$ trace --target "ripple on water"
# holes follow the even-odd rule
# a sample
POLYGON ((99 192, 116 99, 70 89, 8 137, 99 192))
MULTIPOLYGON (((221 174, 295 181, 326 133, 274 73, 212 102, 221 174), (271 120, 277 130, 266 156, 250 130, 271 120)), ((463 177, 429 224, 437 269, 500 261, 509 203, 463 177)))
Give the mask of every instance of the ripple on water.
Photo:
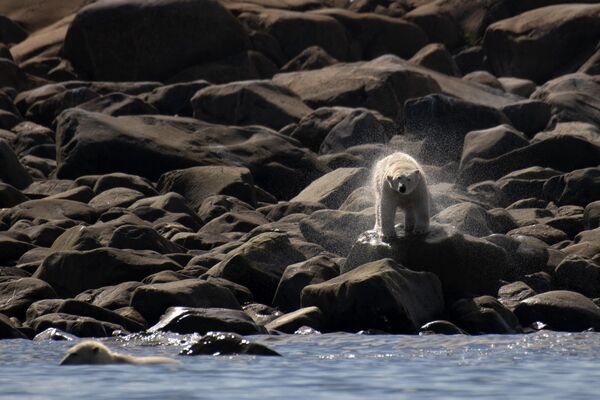
MULTIPOLYGON (((382 398, 405 399, 523 398, 534 395, 547 399, 595 398, 595 387, 600 375, 596 364, 600 357, 600 334, 539 332, 531 335, 442 336, 362 335, 345 334, 258 336, 252 338, 280 352, 284 357, 233 356, 229 357, 181 357, 183 365, 130 366, 126 365, 63 367, 56 365, 73 342, 34 342, 22 340, 0 340, 0 356, 2 372, 0 376, 0 399, 17 399, 130 399, 248 398, 325 399, 382 398)), ((113 350, 138 355, 156 355, 173 356, 195 336, 158 333, 150 335, 135 335, 104 340, 113 350)))

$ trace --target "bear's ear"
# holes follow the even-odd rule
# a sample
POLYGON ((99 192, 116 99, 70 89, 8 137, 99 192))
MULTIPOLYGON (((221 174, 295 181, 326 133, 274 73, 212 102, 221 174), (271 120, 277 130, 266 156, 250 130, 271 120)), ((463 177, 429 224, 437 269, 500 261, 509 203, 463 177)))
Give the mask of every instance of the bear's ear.
POLYGON ((388 175, 387 177, 386 175, 386 180, 388 184, 392 189, 393 187, 393 182, 394 178, 393 177, 388 175))

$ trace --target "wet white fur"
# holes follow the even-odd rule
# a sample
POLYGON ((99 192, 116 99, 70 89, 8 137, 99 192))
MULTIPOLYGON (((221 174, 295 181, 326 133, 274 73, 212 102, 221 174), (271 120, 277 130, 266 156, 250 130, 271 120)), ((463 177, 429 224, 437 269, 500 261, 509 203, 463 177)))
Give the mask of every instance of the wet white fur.
POLYGON ((83 341, 70 348, 67 354, 61 362, 61 365, 96 364, 130 364, 143 365, 152 364, 181 363, 177 360, 165 357, 138 357, 110 352, 112 351, 102 343, 95 341, 83 341))
POLYGON ((410 234, 420 234, 425 233, 429 230, 430 210, 430 196, 427 186, 426 177, 419 163, 409 155, 401 152, 397 152, 382 159, 375 165, 373 173, 373 181, 376 198, 376 218, 375 229, 381 238, 388 239, 396 236, 394 220, 397 208, 401 208, 405 215, 405 233, 410 234))

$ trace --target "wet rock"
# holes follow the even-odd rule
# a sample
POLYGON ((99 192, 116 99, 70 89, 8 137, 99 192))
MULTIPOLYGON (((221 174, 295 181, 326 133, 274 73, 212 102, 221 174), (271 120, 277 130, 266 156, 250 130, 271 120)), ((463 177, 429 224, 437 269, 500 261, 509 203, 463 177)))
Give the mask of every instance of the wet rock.
POLYGON ((264 328, 258 325, 242 310, 238 310, 219 308, 204 308, 170 307, 165 313, 157 324, 148 329, 148 332, 168 331, 183 334, 188 334, 195 333, 203 335, 207 333, 216 331, 237 333, 243 335, 260 334, 266 332, 264 328))
POLYGON ((197 213, 201 220, 206 223, 229 212, 241 213, 248 211, 253 211, 254 207, 247 203, 233 196, 221 195, 211 195, 206 197, 199 208, 197 213))
POLYGON ((33 278, 22 278, 11 281, 0 282, 0 312, 10 317, 16 317, 22 319, 25 315, 27 308, 36 301, 44 299, 55 299, 57 295, 53 288, 45 282, 41 280, 33 278))
POLYGON ((297 122, 303 117, 312 111, 298 96, 286 87, 274 84, 270 81, 244 81, 210 86, 202 89, 195 94, 191 100, 195 118, 208 122, 229 125, 263 125, 277 130, 291 123, 297 122))
MULTIPOLYGON (((301 305, 300 300, 302 290, 305 286, 323 282, 333 278, 339 275, 339 266, 329 257, 325 255, 319 255, 305 261, 295 264, 290 265, 285 269, 278 286, 273 299, 273 305, 284 311, 292 311, 300 308, 301 305)), ((318 330, 318 327, 312 327, 318 330)))
POLYGON ((151 274, 165 270, 178 270, 182 267, 168 258, 153 252, 102 248, 86 251, 63 251, 55 252, 46 257, 36 272, 33 276, 49 283, 62 296, 74 296, 88 289, 99 288, 104 286, 113 285, 128 281, 139 281, 151 274))
POLYGON ((9 317, 3 314, 0 314, 0 339, 27 339, 26 335, 25 335, 20 331, 16 328, 14 324, 9 317))
POLYGON ((597 22, 600 17, 600 9, 599 5, 565 4, 536 9, 495 23, 489 26, 486 32, 483 44, 491 66, 496 75, 524 78, 541 83, 566 70, 575 70, 584 62, 585 58, 573 66, 573 61, 591 53, 596 45, 596 39, 600 33, 597 22), (557 39, 566 37, 569 39, 562 41, 557 39), (577 47, 571 44, 578 43, 577 47))
POLYGON ((186 355, 190 356, 197 355, 231 355, 242 354, 268 356, 279 356, 280 354, 262 344, 250 342, 238 335, 231 333, 211 332, 181 350, 180 355, 186 355))
POLYGON ((453 321, 459 326, 471 334, 509 334, 520 333, 522 329, 517 318, 512 312, 493 297, 489 296, 482 296, 471 299, 462 299, 455 302, 451 307, 451 313, 453 321))
POLYGON ((338 63, 339 61, 327 53, 325 50, 318 46, 310 46, 303 50, 296 56, 290 60, 281 68, 281 72, 289 72, 298 71, 319 69, 338 63))
POLYGON ((469 184, 488 179, 495 180, 505 175, 509 172, 534 166, 550 168, 567 172, 588 167, 595 167, 600 157, 600 146, 581 138, 570 136, 556 136, 538 141, 491 159, 474 159, 462 166, 457 179, 464 184, 469 184), (577 158, 564 158, 563 154, 578 154, 577 158))
POLYGON ((544 293, 531 297, 521 302, 514 311, 523 326, 528 326, 537 321, 546 324, 548 329, 559 331, 578 332, 592 328, 597 330, 600 329, 600 308, 593 303, 590 299, 581 294, 570 291, 558 290, 544 293))
POLYGON ((136 309, 150 324, 156 323, 164 312, 170 307, 182 306, 187 307, 218 308, 225 308, 237 310, 241 310, 241 307, 232 293, 227 289, 208 282, 196 279, 186 279, 180 281, 149 285, 146 285, 136 288, 132 296, 130 305, 136 309))
POLYGON ((24 189, 32 183, 32 178, 20 162, 7 141, 0 139, 0 179, 4 182, 13 186, 18 189, 24 189))
POLYGON ((452 323, 448 321, 444 320, 437 320, 435 321, 429 322, 422 326, 419 330, 419 334, 422 335, 439 334, 448 335, 467 334, 467 333, 452 323))
POLYGON ((512 283, 504 285, 498 289, 498 301, 512 312, 520 302, 537 294, 532 288, 525 283, 521 281, 517 281, 512 283))
POLYGON ((310 306, 312 307, 301 308, 295 311, 285 314, 270 322, 264 327, 269 331, 278 331, 291 334, 295 332, 300 328, 304 326, 307 326, 318 331, 322 331, 324 326, 326 326, 326 321, 324 315, 318 307, 310 306))
POLYGON ((54 341, 73 341, 77 339, 77 337, 68 333, 55 328, 49 328, 35 335, 33 339, 35 341, 45 341, 49 340, 54 341))
POLYGON ((264 233, 255 237, 227 254, 225 259, 210 269, 207 274, 212 276, 226 279, 239 284, 248 288, 258 302, 269 304, 272 300, 279 282, 284 271, 287 266, 305 259, 303 255, 293 247, 286 234, 271 232, 273 233, 264 233))
POLYGON ((78 316, 66 314, 52 313, 38 317, 28 323, 34 330, 36 335, 50 328, 55 328, 78 337, 110 337, 116 331, 124 331, 123 327, 119 325, 94 319, 94 318, 78 316))
POLYGON ((579 205, 584 207, 588 204, 600 197, 600 167, 595 167, 576 170, 566 174, 550 178, 544 185, 544 193, 545 197, 552 200, 558 205, 579 205))
POLYGON ((419 50, 409 61, 413 63, 445 74, 451 76, 461 76, 461 73, 450 53, 442 43, 430 43, 419 50))
POLYGON ((203 221, 198 216, 189 206, 184 198, 179 194, 171 192, 166 194, 142 199, 137 201, 128 208, 141 218, 145 220, 153 222, 156 224, 162 222, 169 214, 176 215, 185 215, 187 218, 182 224, 196 231, 203 225, 203 221))
POLYGON ((112 311, 80 301, 71 299, 65 300, 56 299, 54 300, 42 300, 34 303, 27 308, 26 320, 30 322, 44 315, 54 313, 58 313, 93 318, 99 321, 107 322, 119 325, 131 332, 138 332, 143 330, 144 326, 135 321, 124 317, 112 311))
POLYGON ((161 176, 157 184, 158 189, 163 193, 170 192, 175 192, 181 194, 188 202, 193 209, 198 209, 209 196, 214 195, 226 195, 234 197, 253 206, 256 205, 256 194, 252 175, 247 168, 228 166, 204 166, 172 171, 166 173, 161 176))
POLYGON ((277 309, 263 304, 257 303, 251 303, 243 306, 244 311, 259 325, 263 326, 283 315, 283 313, 277 309))
POLYGON ((362 265, 353 270, 322 283, 306 286, 302 292, 301 302, 303 307, 316 306, 322 310, 330 330, 344 330, 356 332, 362 329, 379 329, 392 333, 414 333, 426 322, 434 319, 441 314, 444 302, 439 279, 432 273, 411 271, 400 266, 390 259, 384 259, 362 265))
POLYGON ((421 151, 418 155, 422 160, 443 163, 450 161, 458 161, 457 156, 463 148, 465 136, 468 132, 494 127, 509 122, 506 116, 497 109, 454 98, 440 94, 435 94, 407 101, 404 106, 404 133, 421 137, 425 139, 421 151))
POLYGON ((39 100, 30 106, 25 114, 26 118, 47 127, 52 126, 56 117, 63 111, 69 108, 75 107, 96 98, 100 96, 97 92, 89 88, 83 87, 75 87, 77 88, 67 89, 44 99, 39 100))
POLYGON ((558 287, 578 292, 590 298, 600 297, 600 265, 588 259, 577 256, 568 256, 557 266, 554 275, 554 279, 558 287))
POLYGON ((373 210, 367 210, 360 212, 349 212, 334 210, 321 210, 313 213, 309 216, 300 221, 299 227, 304 237, 310 242, 317 243, 332 252, 344 256, 350 251, 354 240, 364 231, 373 227, 375 220, 373 210))
POLYGON ((506 253, 503 249, 485 240, 462 234, 448 226, 432 224, 430 231, 426 236, 400 236, 388 244, 380 242, 374 235, 373 231, 367 231, 358 238, 341 269, 342 273, 349 271, 364 263, 377 259, 389 257, 408 268, 420 271, 434 272, 440 279, 445 295, 452 295, 469 293, 477 295, 486 294, 496 294, 499 280, 509 269, 508 261, 506 253))
POLYGON ((321 203, 329 208, 336 209, 342 204, 353 190, 362 185, 368 180, 370 172, 364 168, 338 168, 314 181, 290 201, 295 202, 312 202, 321 203))
POLYGON ((527 145, 530 143, 524 135, 513 128, 509 125, 501 125, 487 129, 472 131, 466 134, 462 150, 462 155, 460 160, 461 166, 476 158, 488 159, 497 157, 510 151, 527 145))
POLYGON ((412 10, 404 16, 407 20, 413 22, 425 31, 430 41, 442 43, 447 47, 451 49, 462 43, 461 35, 459 26, 452 16, 443 11, 443 5, 436 3, 424 4, 412 10))
POLYGON ((129 281, 112 286, 108 286, 95 289, 90 289, 78 294, 75 298, 75 300, 83 301, 108 310, 114 310, 129 306, 132 295, 136 288, 143 285, 143 283, 134 281, 129 281))
POLYGON ((203 60, 216 60, 246 49, 250 43, 241 25, 221 4, 215 1, 189 2, 178 0, 163 0, 150 4, 140 0, 129 0, 125 2, 92 4, 80 10, 71 24, 67 32, 64 45, 65 54, 78 71, 84 72, 94 80, 111 80, 115 81, 136 80, 161 80, 186 67, 203 60), (106 35, 107 31, 121 33, 117 36, 106 35), (112 50, 108 53, 101 50, 108 47, 112 50), (105 15, 110 15, 109 20, 105 20, 105 15), (167 14, 170 18, 162 18, 167 14))

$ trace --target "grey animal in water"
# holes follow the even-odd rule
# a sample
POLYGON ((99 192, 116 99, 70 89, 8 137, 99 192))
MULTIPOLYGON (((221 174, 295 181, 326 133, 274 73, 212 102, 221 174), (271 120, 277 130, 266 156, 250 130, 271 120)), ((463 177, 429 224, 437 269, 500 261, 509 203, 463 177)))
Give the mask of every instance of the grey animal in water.
POLYGON ((97 341, 83 341, 70 348, 67 354, 62 360, 60 364, 65 365, 98 364, 133 364, 137 365, 160 364, 178 364, 181 362, 171 358, 154 356, 146 357, 138 357, 122 354, 114 353, 106 346, 102 343, 97 341))
POLYGON ((397 208, 401 208, 405 215, 404 231, 408 234, 423 234, 429 232, 430 212, 430 196, 424 171, 416 160, 406 153, 397 152, 382 159, 375 165, 373 173, 373 182, 376 195, 376 216, 375 231, 384 241, 396 237, 395 224, 395 216, 397 208))

